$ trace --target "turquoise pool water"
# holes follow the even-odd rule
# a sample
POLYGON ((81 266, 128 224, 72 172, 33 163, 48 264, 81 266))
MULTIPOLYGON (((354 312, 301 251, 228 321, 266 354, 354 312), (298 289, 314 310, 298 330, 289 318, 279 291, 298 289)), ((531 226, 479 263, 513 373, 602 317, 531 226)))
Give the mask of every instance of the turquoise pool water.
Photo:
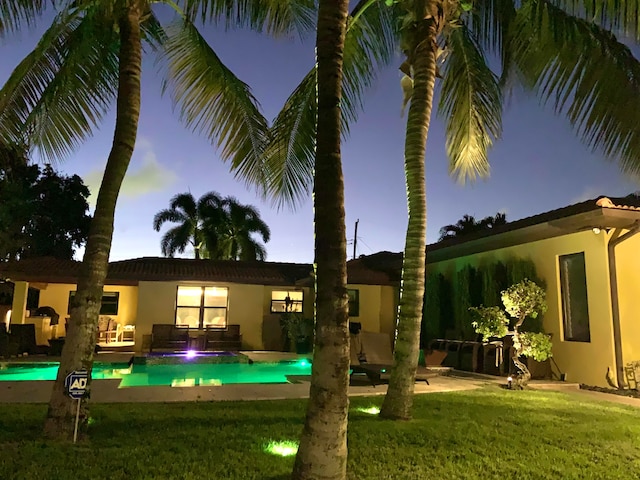
MULTIPOLYGON (((143 386, 172 386, 176 387, 206 385, 283 383, 288 383, 287 375, 303 376, 312 374, 309 361, 301 360, 295 362, 261 363, 191 364, 187 363, 166 365, 129 365, 125 363, 95 363, 92 373, 92 379, 121 379, 120 388, 143 386)), ((30 381, 55 380, 59 363, 21 363, 17 364, 3 363, 0 367, 0 381, 30 381)))

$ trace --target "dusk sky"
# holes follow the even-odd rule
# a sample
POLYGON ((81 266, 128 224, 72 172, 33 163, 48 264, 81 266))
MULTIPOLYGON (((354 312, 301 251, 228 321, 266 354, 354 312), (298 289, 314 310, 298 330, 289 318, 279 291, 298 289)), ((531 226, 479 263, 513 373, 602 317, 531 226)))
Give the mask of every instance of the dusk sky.
MULTIPOLYGON (((511 221, 601 195, 620 196, 639 190, 639 186, 619 173, 618 167, 583 147, 563 118, 556 117, 549 108, 543 109, 533 97, 518 92, 508 103, 503 119, 504 135, 490 152, 491 176, 474 184, 460 185, 448 176, 443 123, 437 116, 432 122, 427 148, 428 243, 436 241, 440 227, 455 222, 465 213, 481 218, 503 210, 511 221)), ((111 260, 160 255, 160 234, 152 229, 152 220, 155 212, 167 207, 172 196, 187 190, 197 197, 209 191, 235 196, 242 202, 256 205, 273 233, 267 246, 267 261, 313 262, 313 218, 311 197, 294 212, 284 209, 279 210, 260 200, 253 191, 232 176, 208 141, 184 128, 173 113, 169 96, 162 97, 153 55, 147 56, 143 69, 142 105, 137 146, 118 202, 111 260)), ((370 254, 382 250, 399 251, 403 249, 407 215, 403 166, 403 147, 406 116, 401 118, 400 59, 399 54, 395 63, 384 70, 366 98, 365 109, 342 148, 346 191, 347 239, 352 242, 354 222, 359 218, 357 254, 370 254)), ((203 32, 217 53, 235 74, 250 85, 268 119, 273 119, 290 93, 314 63, 313 37, 302 42, 295 38, 277 40, 245 31, 222 33, 208 26, 203 32)), ((114 119, 110 114, 93 137, 69 158, 61 159, 55 166, 64 173, 80 175, 96 194, 113 135, 114 119)), ((4 82, 18 63, 34 46, 41 30, 0 42, 0 81, 4 82)))

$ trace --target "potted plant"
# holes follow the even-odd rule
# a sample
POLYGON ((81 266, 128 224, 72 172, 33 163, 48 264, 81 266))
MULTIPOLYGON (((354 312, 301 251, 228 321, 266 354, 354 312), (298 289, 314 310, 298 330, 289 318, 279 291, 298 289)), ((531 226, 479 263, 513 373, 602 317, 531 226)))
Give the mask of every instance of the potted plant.
POLYGON ((304 317, 302 313, 294 312, 286 312, 282 314, 280 324, 288 339, 290 348, 295 348, 296 353, 301 354, 309 353, 312 351, 313 339, 313 328, 314 326, 313 319, 304 317))

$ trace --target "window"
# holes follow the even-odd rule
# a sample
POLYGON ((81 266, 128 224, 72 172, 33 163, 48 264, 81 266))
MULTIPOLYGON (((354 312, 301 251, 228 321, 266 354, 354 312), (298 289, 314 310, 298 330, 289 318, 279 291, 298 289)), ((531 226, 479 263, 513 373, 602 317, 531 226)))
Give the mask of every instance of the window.
POLYGON ((194 328, 200 328, 211 327, 224 329, 227 325, 227 305, 228 289, 224 287, 178 286, 177 295, 177 302, 175 324, 181 326, 188 326, 194 328))
POLYGON ((348 307, 349 317, 359 317, 359 290, 355 289, 348 289, 348 307))
POLYGON ((296 312, 303 312, 303 291, 272 290, 271 307, 271 313, 296 312))
POLYGON ((560 256, 559 260, 560 266, 560 278, 562 302, 564 337, 565 341, 571 341, 590 342, 590 336, 585 261, 584 253, 578 253, 569 255, 560 256))
MULTIPOLYGON (((99 315, 118 315, 119 299, 119 292, 103 292, 103 295, 99 315)), ((72 299, 75 297, 76 291, 71 291, 69 295, 69 301, 67 313, 70 314, 71 304, 72 299)))

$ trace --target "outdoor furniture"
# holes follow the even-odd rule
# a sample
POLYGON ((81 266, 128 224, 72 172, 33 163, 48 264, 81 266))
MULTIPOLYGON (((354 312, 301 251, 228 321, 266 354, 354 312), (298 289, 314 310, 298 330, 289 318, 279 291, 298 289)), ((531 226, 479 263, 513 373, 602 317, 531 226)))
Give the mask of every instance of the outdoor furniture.
POLYGON ((242 335, 240 332, 240 324, 234 324, 232 325, 227 325, 226 329, 222 329, 211 327, 206 327, 204 338, 204 349, 208 351, 210 350, 227 351, 236 351, 240 350, 242 341, 242 335))
POLYGON ((98 342, 102 341, 108 343, 112 341, 118 341, 120 334, 119 328, 120 328, 119 324, 112 317, 106 316, 100 316, 98 322, 98 342))
POLYGON ((180 327, 170 324, 153 324, 152 329, 152 333, 150 347, 150 351, 161 349, 165 350, 182 351, 188 350, 189 342, 189 327, 180 327))
MULTIPOLYGON (((351 333, 351 366, 352 374, 365 374, 374 387, 378 384, 382 383, 382 375, 389 375, 393 360, 393 355, 390 336, 384 333, 378 333, 363 331, 355 335, 351 333)), ((429 384, 428 379, 437 376, 438 373, 429 371, 425 368, 419 368, 416 373, 416 381, 423 381, 429 384)))

